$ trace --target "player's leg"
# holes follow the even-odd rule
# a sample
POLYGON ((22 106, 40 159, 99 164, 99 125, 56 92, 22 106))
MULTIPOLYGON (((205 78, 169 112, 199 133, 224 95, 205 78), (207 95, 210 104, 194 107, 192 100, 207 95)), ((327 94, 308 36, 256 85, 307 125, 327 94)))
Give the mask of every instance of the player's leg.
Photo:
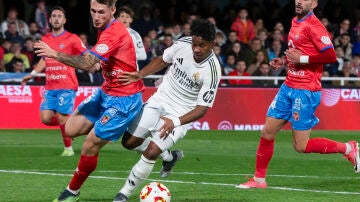
POLYGON ((247 182, 240 184, 235 187, 240 188, 266 188, 267 185, 265 179, 267 171, 268 166, 273 155, 275 138, 276 135, 280 130, 287 122, 290 119, 291 115, 292 102, 288 97, 288 92, 292 90, 283 84, 279 91, 273 100, 268 109, 267 116, 264 127, 261 132, 261 136, 256 153, 256 159, 255 172, 254 177, 247 182))
POLYGON ((358 143, 355 141, 351 141, 347 143, 339 142, 326 138, 310 138, 310 134, 311 130, 319 121, 315 114, 316 109, 320 103, 321 92, 311 92, 303 90, 296 90, 294 95, 297 99, 297 106, 295 102, 293 113, 292 120, 291 119, 293 130, 293 145, 296 151, 303 153, 319 153, 323 154, 340 153, 344 154, 344 157, 348 159, 352 164, 354 166, 355 172, 360 172, 359 163, 360 165, 359 158, 358 143))
POLYGON ((42 96, 42 101, 40 105, 40 119, 43 124, 51 126, 54 126, 58 125, 58 120, 56 115, 57 103, 57 92, 53 90, 45 90, 43 95, 42 96))
POLYGON ((79 200, 80 190, 81 187, 91 173, 96 169, 98 160, 98 154, 101 148, 109 142, 109 140, 105 140, 97 137, 93 128, 87 136, 85 141, 82 147, 81 155, 77 167, 69 184, 66 189, 62 192, 58 198, 53 201, 75 201, 79 200))
POLYGON ((72 145, 72 138, 67 135, 65 129, 65 125, 68 119, 68 115, 72 113, 73 111, 75 101, 76 93, 74 90, 60 90, 57 92, 59 92, 57 96, 57 107, 56 112, 57 110, 57 116, 64 146, 64 150, 61 156, 73 156, 74 154, 73 148, 72 145))

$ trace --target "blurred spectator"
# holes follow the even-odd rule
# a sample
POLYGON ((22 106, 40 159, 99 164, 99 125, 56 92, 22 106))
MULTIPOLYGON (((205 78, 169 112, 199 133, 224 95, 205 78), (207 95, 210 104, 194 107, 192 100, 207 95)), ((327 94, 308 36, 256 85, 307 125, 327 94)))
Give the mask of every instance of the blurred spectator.
POLYGON ((223 36, 219 31, 217 34, 216 32, 215 39, 215 43, 220 46, 220 47, 224 45, 226 41, 224 40, 223 36))
POLYGON ((331 38, 332 40, 333 38, 334 31, 332 25, 329 21, 328 18, 324 17, 323 17, 320 19, 322 23, 329 33, 329 34, 331 38))
POLYGON ((255 32, 257 36, 259 32, 260 31, 265 30, 266 34, 268 31, 264 25, 264 23, 263 19, 260 18, 256 20, 255 25, 255 32))
POLYGON ((34 21, 33 21, 29 23, 29 31, 30 35, 29 33, 28 37, 32 37, 32 38, 34 41, 37 40, 41 39, 43 35, 40 32, 38 28, 38 26, 36 22, 34 21))
POLYGON ((359 42, 360 40, 360 20, 358 20, 356 25, 354 27, 352 31, 353 31, 354 43, 357 42, 359 42))
POLYGON ((28 57, 24 54, 21 53, 22 47, 20 43, 16 41, 13 41, 11 44, 10 52, 6 53, 4 56, 4 63, 5 67, 8 66, 7 68, 11 68, 12 67, 12 63, 14 62, 16 58, 18 58, 22 59, 24 64, 25 70, 25 71, 30 68, 30 63, 28 57))
POLYGON ((235 31, 230 31, 228 34, 227 40, 225 44, 221 47, 222 49, 222 51, 223 53, 227 53, 232 49, 233 45, 235 42, 240 42, 237 39, 237 35, 235 31))
POLYGON ((191 32, 190 26, 191 27, 190 23, 187 23, 187 22, 183 24, 182 27, 182 37, 185 36, 190 36, 191 32))
POLYGON ((5 31, 5 39, 12 41, 18 41, 21 45, 22 47, 24 44, 24 39, 23 37, 19 35, 18 31, 17 31, 15 22, 10 22, 8 25, 8 29, 9 30, 5 31))
POLYGON ((232 46, 231 50, 226 53, 226 55, 230 55, 230 54, 235 56, 235 60, 238 61, 236 60, 240 60, 244 59, 244 54, 241 48, 241 44, 240 42, 236 42, 232 44, 232 46))
POLYGON ((245 8, 241 8, 238 13, 238 15, 237 17, 232 24, 230 29, 236 31, 237 35, 237 38, 241 43, 246 44, 247 44, 256 36, 255 29, 254 25, 251 19, 248 19, 248 12, 245 8))
POLYGON ((351 70, 352 74, 357 75, 355 76, 360 77, 360 54, 357 54, 353 56, 351 62, 351 68, 352 66, 351 70))
POLYGON ((3 49, 5 54, 9 52, 10 52, 11 48, 11 44, 12 45, 10 40, 4 39, 1 44, 1 46, 3 49))
POLYGON ((356 41, 353 38, 353 33, 350 29, 350 20, 348 19, 343 19, 338 27, 336 28, 335 29, 333 37, 335 39, 345 33, 349 34, 351 42, 352 42, 356 41))
POLYGON ((275 29, 271 34, 271 37, 268 38, 266 44, 267 44, 266 47, 271 47, 272 42, 275 41, 280 41, 282 49, 282 51, 283 53, 286 49, 287 47, 287 43, 282 39, 284 38, 280 30, 275 29))
POLYGON ((213 48, 213 51, 216 56, 218 59, 221 66, 222 67, 224 67, 224 56, 221 55, 221 49, 219 45, 217 44, 215 44, 213 48))
POLYGON ((25 44, 22 50, 21 51, 22 54, 26 55, 29 60, 30 64, 30 68, 26 69, 27 72, 33 71, 32 70, 35 64, 37 64, 40 59, 41 58, 35 55, 33 47, 34 43, 33 39, 31 37, 27 37, 25 40, 25 44))
POLYGON ((144 46, 147 57, 146 60, 140 61, 138 62, 139 66, 139 69, 141 69, 150 62, 153 57, 153 50, 152 52, 153 46, 151 40, 152 39, 148 36, 144 36, 143 39, 144 46))
POLYGON ((180 24, 177 23, 173 25, 172 28, 172 36, 174 41, 175 41, 181 37, 183 35, 180 24))
POLYGON ((216 19, 213 17, 208 17, 207 19, 210 23, 214 25, 216 30, 216 35, 218 36, 222 36, 222 40, 224 40, 220 42, 220 46, 221 45, 225 44, 227 39, 225 34, 222 30, 217 27, 216 19))
POLYGON ((152 19, 151 13, 151 9, 149 5, 145 4, 140 9, 140 14, 139 18, 134 20, 132 28, 135 30, 137 30, 141 36, 145 35, 151 30, 157 30, 160 25, 159 22, 156 21, 152 19))
POLYGON ((330 77, 335 76, 337 75, 339 71, 342 71, 343 65, 345 60, 344 57, 344 52, 341 46, 335 46, 335 50, 337 61, 334 63, 332 63, 324 65, 324 71, 326 71, 328 72, 330 77))
POLYGON ((23 73, 24 71, 24 61, 20 58, 15 58, 11 63, 5 66, 6 68, 6 72, 17 73, 23 73))
POLYGON ((89 44, 88 39, 88 35, 85 33, 82 33, 78 34, 78 35, 84 45, 87 49, 91 49, 92 47, 93 46, 89 44))
MULTIPOLYGON (((258 68, 256 72, 254 72, 253 76, 259 76, 266 77, 271 76, 270 71, 270 66, 268 62, 264 62, 262 63, 261 63, 259 68, 258 68)), ((264 86, 264 87, 268 86, 272 86, 274 85, 274 81, 272 80, 254 80, 253 83, 254 84, 257 86, 264 86)))
POLYGON ((236 60, 234 55, 230 54, 229 54, 225 56, 226 60, 225 58, 226 63, 224 67, 223 66, 224 71, 223 71, 226 76, 227 74, 228 76, 229 72, 234 71, 235 67, 236 60))
MULTIPOLYGON (((246 68, 246 64, 244 60, 239 60, 236 62, 235 69, 235 70, 229 73, 228 76, 250 76, 250 74, 245 71, 247 67, 246 68)), ((230 80, 228 81, 229 85, 250 85, 252 84, 252 80, 248 80, 243 79, 239 80, 230 80)))
POLYGON ((245 71, 248 72, 250 74, 252 74, 258 70, 260 68, 261 64, 266 63, 270 62, 269 61, 267 55, 268 54, 266 54, 261 50, 260 50, 256 52, 256 57, 254 58, 255 60, 249 65, 247 70, 245 71))
POLYGON ((263 30, 258 30, 256 37, 260 39, 262 47, 264 48, 268 48, 267 40, 268 38, 268 31, 267 33, 266 29, 261 29, 263 30))
POLYGON ((162 55, 165 49, 169 47, 173 44, 173 38, 171 34, 165 34, 163 40, 159 40, 159 41, 155 46, 154 48, 155 50, 156 55, 158 56, 162 55))
POLYGON ((5 71, 4 69, 3 62, 5 52, 3 47, 1 45, 0 47, 0 72, 5 71))
POLYGON ((275 58, 280 58, 282 56, 283 52, 281 45, 281 42, 279 41, 274 41, 276 40, 272 41, 271 47, 268 48, 267 51, 269 61, 270 61, 275 58))
POLYGON ((351 42, 350 41, 350 35, 348 33, 344 33, 335 39, 334 44, 336 46, 341 46, 343 48, 344 54, 344 58, 350 61, 352 57, 352 50, 353 46, 351 42))
POLYGON ((28 35, 29 35, 29 28, 26 22, 22 20, 18 19, 18 12, 16 8, 14 7, 13 7, 8 10, 7 17, 1 24, 1 28, 3 35, 4 36, 5 36, 5 32, 8 30, 8 26, 11 22, 15 23, 16 30, 20 36, 25 37, 28 35))
POLYGON ((48 19, 48 11, 46 5, 46 0, 38 0, 37 5, 35 12, 35 22, 37 23, 39 30, 42 35, 44 35, 50 31, 50 29, 48 19))
POLYGON ((249 44, 249 48, 248 48, 244 51, 244 55, 245 61, 248 67, 250 66, 250 64, 254 63, 255 60, 256 62, 256 56, 258 51, 263 51, 265 55, 266 54, 267 54, 265 49, 262 47, 260 39, 256 38, 254 38, 249 44))
MULTIPOLYGON (((340 77, 351 77, 353 78, 358 76, 354 74, 351 71, 351 62, 349 61, 345 61, 342 70, 337 73, 337 76, 340 77)), ((344 84, 344 86, 355 86, 356 82, 352 81, 345 81, 344 84)), ((335 85, 340 85, 339 81, 336 81, 332 83, 335 85)))
POLYGON ((287 32, 285 30, 284 26, 282 22, 276 22, 274 26, 274 29, 272 30, 276 30, 280 31, 280 36, 282 37, 279 39, 285 43, 287 43, 288 37, 287 32))

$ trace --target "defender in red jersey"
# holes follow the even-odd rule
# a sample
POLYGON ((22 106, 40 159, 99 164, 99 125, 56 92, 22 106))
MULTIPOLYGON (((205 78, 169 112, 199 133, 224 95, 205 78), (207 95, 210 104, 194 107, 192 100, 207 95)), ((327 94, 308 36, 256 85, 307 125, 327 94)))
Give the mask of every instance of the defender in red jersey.
MULTIPOLYGON (((24 77, 21 84, 26 84, 28 80, 32 79, 34 74, 41 72, 45 69, 46 77, 46 82, 45 89, 40 109, 41 122, 47 125, 59 125, 61 130, 64 146, 64 150, 61 156, 73 156, 74 152, 72 146, 72 139, 66 136, 65 131, 65 124, 68 119, 68 115, 72 113, 73 111, 78 83, 74 68, 70 66, 48 57, 43 57, 38 63, 32 73, 24 77)), ((64 52, 65 54, 79 55, 86 51, 86 49, 77 35, 69 32, 64 29, 64 25, 66 22, 65 10, 61 7, 55 7, 51 10, 49 21, 52 26, 52 31, 41 38, 42 40, 55 50, 64 52)))
POLYGON ((68 137, 76 137, 82 135, 87 135, 76 170, 67 188, 53 201, 65 201, 69 202, 78 200, 81 186, 92 172, 96 169, 99 153, 102 147, 111 141, 115 141, 119 139, 135 116, 140 112, 142 105, 142 92, 144 88, 142 81, 138 81, 127 85, 120 83, 118 77, 123 72, 133 72, 137 70, 136 63, 135 49, 130 35, 126 27, 114 18, 116 0, 90 0, 90 11, 94 27, 98 29, 98 37, 97 42, 91 50, 86 52, 79 56, 64 53, 51 48, 43 40, 35 43, 36 53, 40 56, 45 56, 74 67, 87 71, 92 69, 95 64, 100 63, 105 81, 101 87, 90 96, 83 101, 69 119, 66 125, 66 130, 68 137))
MULTIPOLYGON (((346 143, 339 142, 325 138, 310 138, 311 129, 320 121, 314 114, 317 107, 320 103, 321 91, 321 77, 323 69, 323 64, 335 62, 336 58, 334 48, 328 33, 323 25, 313 13, 313 9, 317 6, 318 0, 295 0, 295 9, 296 17, 293 18, 288 40, 288 45, 289 49, 285 51, 286 58, 289 68, 286 79, 269 107, 265 124, 261 134, 260 140, 256 154, 256 169, 254 177, 247 182, 235 186, 238 188, 266 188, 267 184, 265 180, 267 169, 274 152, 274 144, 275 136, 279 131, 287 122, 291 122, 293 134, 293 146, 296 151, 302 153, 318 153, 323 154, 338 153, 342 153, 352 164, 356 173, 360 172, 359 151, 358 141, 350 141, 346 143)), ((283 65, 283 61, 279 58, 274 58, 270 63, 273 69, 278 69, 283 65)))

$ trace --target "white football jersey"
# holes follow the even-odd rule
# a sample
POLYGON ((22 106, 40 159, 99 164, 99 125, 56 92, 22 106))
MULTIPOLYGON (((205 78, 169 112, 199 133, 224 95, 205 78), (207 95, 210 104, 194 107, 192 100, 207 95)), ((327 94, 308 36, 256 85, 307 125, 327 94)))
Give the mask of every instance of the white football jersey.
POLYGON ((135 47, 136 57, 137 60, 146 60, 147 56, 143 43, 142 39, 139 33, 134 30, 130 28, 128 28, 128 30, 131 36, 135 47))
MULTIPOLYGON (((170 47, 165 50, 163 56, 162 55, 164 61, 171 64, 163 78, 162 82, 159 86, 157 91, 153 96, 155 101, 161 100, 163 106, 166 112, 177 116, 181 116, 192 110, 198 105, 212 107, 214 102, 221 76, 221 67, 217 58, 213 52, 206 58, 202 61, 198 63, 193 59, 192 41, 192 37, 182 37, 170 47)), ((149 100, 151 103, 151 98, 149 100)))

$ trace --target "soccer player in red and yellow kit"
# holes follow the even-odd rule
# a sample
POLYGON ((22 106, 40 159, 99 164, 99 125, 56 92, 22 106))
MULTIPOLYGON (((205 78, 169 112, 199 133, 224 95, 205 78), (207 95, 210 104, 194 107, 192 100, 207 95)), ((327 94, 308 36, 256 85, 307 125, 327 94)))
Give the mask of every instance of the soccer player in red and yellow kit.
MULTIPOLYGON (((265 124, 261 134, 260 140, 256 154, 256 169, 254 177, 247 182, 235 186, 238 188, 266 188, 267 184, 265 180, 267 169, 274 152, 274 144, 275 136, 279 131, 287 122, 291 122, 292 126, 293 140, 293 147, 297 152, 306 153, 318 153, 322 154, 341 153, 351 162, 354 167, 355 172, 360 172, 359 151, 358 142, 354 141, 350 141, 346 143, 339 142, 325 138, 310 138, 311 129, 320 121, 314 114, 316 109, 320 102, 321 92, 321 77, 323 69, 323 64, 335 62, 336 58, 334 48, 328 33, 318 18, 314 15, 313 10, 318 4, 318 0, 295 0, 295 11, 296 15, 293 19, 288 39, 288 45, 289 49, 285 51, 286 58, 289 68, 286 79, 269 107, 265 124)), ((273 69, 278 69, 283 65, 283 61, 279 58, 274 58, 270 63, 273 69)))
MULTIPOLYGON (((24 77, 21 84, 27 83, 36 73, 42 72, 45 68, 46 76, 46 82, 45 89, 40 109, 40 115, 42 123, 49 125, 59 125, 61 130, 64 146, 64 150, 61 156, 73 156, 74 152, 72 146, 72 139, 66 136, 65 131, 65 124, 68 119, 68 115, 72 113, 73 111, 78 83, 74 68, 48 57, 43 57, 38 63, 32 73, 24 77)), ((64 26, 66 22, 66 17, 65 10, 61 7, 55 6, 50 13, 49 23, 50 23, 53 31, 42 37, 42 40, 55 50, 64 52, 65 54, 79 55, 86 51, 85 47, 78 36, 65 30, 64 26)))
POLYGON ((52 49, 45 42, 41 41, 35 43, 34 47, 38 49, 34 52, 40 56, 49 57, 66 64, 87 71, 92 69, 94 65, 100 62, 104 78, 104 82, 100 88, 82 102, 66 123, 66 134, 71 137, 76 137, 82 135, 87 135, 82 150, 78 165, 68 186, 54 201, 65 201, 70 202, 79 200, 80 188, 88 177, 96 168, 98 160, 98 155, 102 147, 111 141, 115 141, 119 139, 135 116, 140 112, 142 105, 142 92, 145 88, 141 80, 127 85, 120 83, 118 77, 124 72, 132 72, 136 71, 136 60, 134 44, 126 26, 114 18, 116 0, 90 0, 90 11, 94 27, 98 29, 98 33, 97 42, 91 50, 84 53, 80 56, 71 55, 52 49))

